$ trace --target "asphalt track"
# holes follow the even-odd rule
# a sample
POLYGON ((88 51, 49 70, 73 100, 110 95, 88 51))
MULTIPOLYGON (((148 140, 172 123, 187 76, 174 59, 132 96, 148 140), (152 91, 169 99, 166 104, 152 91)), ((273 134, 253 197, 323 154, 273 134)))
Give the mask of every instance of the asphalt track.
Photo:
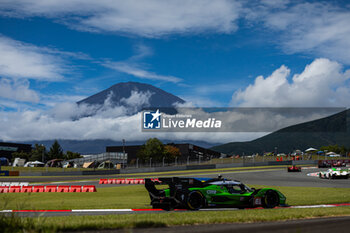
MULTIPOLYGON (((0 213, 6 216, 10 216, 13 214, 22 217, 52 217, 72 215, 78 216, 91 215, 110 215, 133 214, 155 214, 170 213, 164 210, 158 209, 80 209, 72 210, 1 210, 0 213)), ((320 205, 298 206, 276 207, 276 209, 291 208, 295 209, 316 208, 339 208, 343 207, 350 206, 350 203, 342 203, 340 204, 324 204, 320 205)), ((197 211, 203 212, 203 211, 207 212, 214 211, 240 211, 240 208, 204 208, 197 211)), ((193 211, 181 209, 175 209, 174 212, 187 212, 189 213, 193 211)), ((258 207, 254 209, 262 209, 262 207, 258 207)))
MULTIPOLYGON (((331 180, 325 179, 321 179, 317 177, 307 176, 308 173, 313 173, 317 172, 321 170, 323 171, 328 169, 307 168, 303 169, 302 168, 302 172, 287 172, 287 168, 276 168, 274 169, 268 168, 264 169, 246 170, 229 171, 213 172, 198 172, 191 174, 167 174, 167 176, 175 176, 198 177, 217 177, 219 173, 225 178, 236 180, 238 180, 246 184, 253 185, 283 186, 302 187, 318 187, 341 188, 350 188, 350 179, 337 179, 331 180)), ((47 184, 52 184, 53 181, 55 184, 66 185, 94 185, 98 188, 121 186, 116 184, 99 184, 99 181, 77 181, 55 182, 55 179, 51 178, 47 184)), ((28 182, 35 182, 37 178, 34 178, 28 182)), ((66 179, 64 177, 59 179, 66 179)), ((116 178, 115 176, 110 178, 116 178)), ((25 181, 24 179, 19 181, 25 181)))
MULTIPOLYGON (((96 175, 74 176, 44 176, 28 177, 24 176, 18 177, 0 177, 0 182, 53 182, 61 180, 67 181, 86 180, 90 180, 104 178, 106 179, 111 178, 123 178, 144 177, 145 175, 149 176, 153 176, 148 173, 140 174, 135 173, 133 174, 129 174, 107 175, 96 175)), ((202 170, 194 170, 190 172, 185 170, 184 171, 180 171, 168 172, 164 173, 160 172, 163 176, 184 176, 188 176, 195 177, 199 175, 204 173, 202 170)), ((205 173, 207 174, 213 174, 215 175, 219 173, 223 173, 227 172, 227 169, 220 170, 219 168, 214 170, 206 170, 205 173)), ((253 167, 247 167, 245 168, 232 168, 236 171, 254 171, 259 168, 253 167)), ((274 166, 270 166, 268 167, 260 168, 258 169, 280 170, 282 167, 274 166)))
MULTIPOLYGON (((337 179, 331 180, 325 179, 321 179, 317 177, 307 176, 308 173, 312 173, 320 171, 320 169, 307 169, 302 169, 302 172, 287 172, 287 169, 281 169, 283 170, 268 171, 246 172, 233 173, 225 174, 221 174, 226 178, 233 179, 241 181, 247 184, 258 185, 284 186, 301 187, 318 187, 341 188, 350 188, 350 179, 337 179)), ((321 169, 322 170, 328 170, 326 169, 321 169)))
MULTIPOLYGON (((308 187, 317 187, 340 188, 350 188, 350 179, 329 180, 311 176, 307 176, 308 173, 313 173, 318 171, 321 169, 311 168, 306 168, 302 169, 302 172, 296 172, 292 173, 288 172, 286 168, 271 169, 267 168, 263 169, 248 170, 228 171, 222 171, 221 175, 226 178, 237 180, 239 180, 254 187, 254 185, 283 186, 308 187)), ((91 211, 86 211, 84 212, 54 212, 32 213, 15 213, 20 216, 56 216, 79 215, 94 215, 117 214, 131 214, 126 211, 111 211, 107 212, 91 211)), ((99 181, 76 181, 72 181, 47 183, 47 184, 68 185, 95 185, 98 189, 108 187, 124 186, 126 185, 110 184, 99 184, 99 181)), ((187 174, 181 176, 206 177, 217 177, 218 173, 214 172, 202 171, 192 175, 187 174)), ((158 212, 154 211, 151 213, 164 213, 164 211, 158 212)), ((181 174, 175 174, 179 176, 181 174)), ((136 213, 142 213, 141 211, 136 213)))
MULTIPOLYGON (((224 233, 229 232, 240 232, 244 231, 261 232, 280 232, 284 233, 299 232, 320 233, 332 231, 333 232, 350 232, 350 217, 340 217, 336 218, 329 218, 313 219, 279 222, 257 223, 241 224, 237 223, 233 224, 218 224, 191 226, 179 226, 163 228, 133 229, 132 232, 175 232, 179 233, 216 232, 224 233)), ((261 169, 259 168, 249 170, 221 171, 197 171, 191 174, 168 173, 167 176, 205 177, 216 177, 219 173, 225 178, 239 180, 247 184, 254 185, 284 186, 307 187, 350 188, 350 179, 338 180, 329 180, 311 176, 307 176, 307 174, 316 172, 327 169, 305 168, 302 172, 288 173, 286 168, 272 168, 261 169)), ((120 178, 123 176, 87 176, 85 177, 30 177, 23 179, 23 177, 8 180, 13 182, 17 181, 38 182, 42 182, 73 185, 94 185, 98 188, 121 186, 114 184, 98 184, 98 181, 78 181, 84 179, 115 178, 120 178), (60 180, 65 180, 65 182, 57 182, 60 180)), ((16 213, 16 215, 23 216, 67 216, 72 214, 72 212, 44 212, 42 213, 16 213)), ((129 212, 105 212, 87 211, 75 213, 74 215, 90 215, 113 214, 126 214, 129 212)), ((98 231, 101 232, 126 232, 123 230, 115 230, 110 230, 98 231)), ((152 213, 164 213, 166 211, 152 211, 152 213)), ((133 212, 133 214, 140 214, 145 212, 141 211, 139 212, 133 212)), ((132 177, 130 174, 126 177, 132 177)), ((134 176, 140 177, 139 174, 134 176)), ((2 178, 0 181, 4 181, 2 178)))

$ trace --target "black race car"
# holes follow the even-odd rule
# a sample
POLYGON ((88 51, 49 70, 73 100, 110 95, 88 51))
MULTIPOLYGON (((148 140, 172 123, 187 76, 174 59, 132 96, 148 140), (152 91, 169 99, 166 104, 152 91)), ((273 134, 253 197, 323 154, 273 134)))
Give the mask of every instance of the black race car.
POLYGON ((169 178, 149 179, 145 179, 145 186, 149 193, 152 207, 156 209, 160 208, 165 210, 180 209, 184 209, 197 210, 206 207, 225 207, 248 208, 261 206, 265 208, 273 208, 277 206, 286 206, 286 198, 282 193, 275 189, 268 188, 258 189, 251 188, 238 181, 220 178, 191 178, 171 177, 169 178), (157 189, 156 186, 161 184, 163 189, 157 189), (168 187, 164 189, 164 184, 168 187))

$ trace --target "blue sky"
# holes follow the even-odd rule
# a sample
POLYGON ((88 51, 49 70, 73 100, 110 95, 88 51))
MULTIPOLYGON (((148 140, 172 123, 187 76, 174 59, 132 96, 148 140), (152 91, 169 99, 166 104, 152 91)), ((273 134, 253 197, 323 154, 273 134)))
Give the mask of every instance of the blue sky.
POLYGON ((119 82, 134 81, 152 84, 199 106, 301 107, 337 106, 348 107, 350 96, 350 39, 350 4, 346 1, 298 1, 266 0, 262 1, 208 0, 195 1, 187 0, 172 1, 148 0, 141 1, 45 0, 2 0, 0 4, 0 109, 3 119, 10 118, 8 114, 47 111, 62 103, 74 102, 103 90, 119 82))

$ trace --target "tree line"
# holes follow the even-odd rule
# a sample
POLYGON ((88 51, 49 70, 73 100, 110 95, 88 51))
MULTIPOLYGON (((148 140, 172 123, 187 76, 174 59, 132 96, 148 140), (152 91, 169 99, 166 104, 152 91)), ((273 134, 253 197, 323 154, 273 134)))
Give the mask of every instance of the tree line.
POLYGON ((320 147, 320 150, 326 152, 324 151, 331 152, 335 152, 337 154, 346 155, 348 150, 349 152, 350 150, 350 148, 348 149, 344 146, 340 146, 336 144, 335 145, 331 145, 325 146, 320 147))
POLYGON ((14 158, 20 158, 25 159, 28 161, 37 161, 46 162, 53 159, 59 159, 68 160, 82 157, 80 153, 79 153, 68 151, 64 153, 62 148, 56 139, 54 142, 48 151, 47 151, 45 146, 43 145, 35 144, 35 145, 31 152, 15 152, 11 155, 14 161, 14 158))
POLYGON ((170 145, 164 145, 159 139, 155 138, 151 138, 147 140, 147 141, 141 148, 137 153, 137 157, 140 161, 141 162, 150 162, 152 159, 152 163, 163 162, 163 158, 165 163, 169 163, 174 162, 176 158, 180 157, 180 152, 178 148, 174 146, 170 145))

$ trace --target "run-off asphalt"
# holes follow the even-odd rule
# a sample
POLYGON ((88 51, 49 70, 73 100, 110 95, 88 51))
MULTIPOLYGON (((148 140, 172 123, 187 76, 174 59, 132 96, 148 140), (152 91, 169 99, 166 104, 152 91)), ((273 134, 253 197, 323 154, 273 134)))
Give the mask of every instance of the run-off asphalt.
MULTIPOLYGON (((304 187, 319 187, 342 188, 350 188, 350 179, 337 179, 331 180, 323 179, 313 176, 308 176, 307 173, 313 173, 317 172, 321 170, 328 170, 326 169, 302 169, 302 172, 287 172, 287 167, 282 169, 266 170, 262 169, 245 171, 246 170, 236 171, 228 171, 215 173, 211 173, 205 174, 205 172, 198 174, 190 174, 182 175, 184 174, 169 175, 169 177, 175 176, 190 177, 209 177, 214 178, 221 174, 223 178, 231 179, 240 181, 246 184, 255 185, 281 186, 304 187)), ((66 185, 94 185, 98 188, 118 186, 122 185, 110 184, 101 184, 97 181, 90 181, 78 182, 68 181, 70 182, 59 183, 57 184, 66 185)), ((158 176, 154 176, 155 178, 158 176)))

